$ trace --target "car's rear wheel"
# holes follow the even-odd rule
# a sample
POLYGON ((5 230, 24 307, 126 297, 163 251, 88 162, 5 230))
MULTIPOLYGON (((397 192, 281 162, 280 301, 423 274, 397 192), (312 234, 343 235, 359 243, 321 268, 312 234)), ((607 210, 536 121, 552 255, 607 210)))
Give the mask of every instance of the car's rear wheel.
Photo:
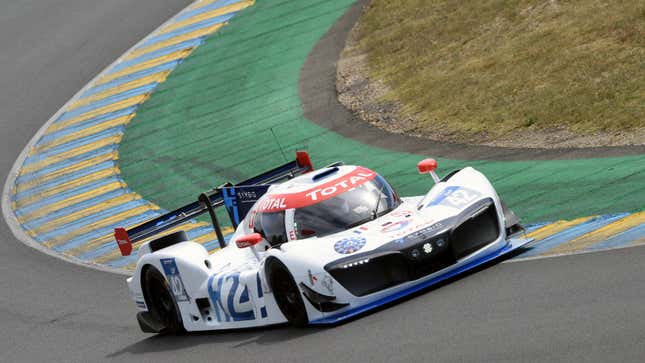
POLYGON ((150 266, 145 270, 143 278, 144 284, 143 284, 146 302, 149 310, 153 317, 165 327, 162 333, 178 334, 184 331, 183 325, 179 309, 171 292, 168 282, 156 268, 150 266))
POLYGON ((268 270, 269 282, 278 306, 285 317, 293 326, 300 327, 306 326, 309 322, 307 312, 302 297, 302 295, 293 277, 284 264, 274 259, 270 264, 268 270))

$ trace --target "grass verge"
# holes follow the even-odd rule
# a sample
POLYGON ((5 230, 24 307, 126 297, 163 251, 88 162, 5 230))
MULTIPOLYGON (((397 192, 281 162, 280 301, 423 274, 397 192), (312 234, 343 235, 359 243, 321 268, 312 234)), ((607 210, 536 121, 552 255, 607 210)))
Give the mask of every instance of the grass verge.
POLYGON ((461 1, 453 0, 373 0, 363 16, 359 28, 359 46, 367 53, 370 77, 382 78, 391 89, 384 101, 400 101, 404 116, 415 118, 420 133, 439 127, 468 135, 484 135, 499 136, 515 130, 530 128, 536 130, 563 129, 582 134, 601 131, 627 131, 645 126, 645 3, 638 0, 610 1, 502 0, 461 1))

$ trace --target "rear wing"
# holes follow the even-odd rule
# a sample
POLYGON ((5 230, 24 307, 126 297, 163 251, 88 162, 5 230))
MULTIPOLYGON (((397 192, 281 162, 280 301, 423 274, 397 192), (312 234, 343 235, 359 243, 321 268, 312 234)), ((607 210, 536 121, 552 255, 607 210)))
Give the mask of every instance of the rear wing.
POLYGON ((269 185, 281 182, 299 175, 313 171, 313 166, 307 151, 297 151, 295 160, 234 185, 227 183, 199 195, 198 200, 161 216, 129 229, 115 228, 115 239, 121 251, 122 255, 127 256, 132 252, 132 244, 158 234, 205 213, 209 212, 220 247, 224 248, 225 242, 214 210, 225 205, 232 223, 236 227, 245 216, 252 204, 265 193, 269 185))

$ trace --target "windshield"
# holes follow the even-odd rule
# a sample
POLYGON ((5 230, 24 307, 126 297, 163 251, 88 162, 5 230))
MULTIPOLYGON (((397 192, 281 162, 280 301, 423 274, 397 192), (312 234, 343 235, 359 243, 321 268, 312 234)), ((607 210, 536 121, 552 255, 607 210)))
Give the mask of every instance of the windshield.
MULTIPOLYGON (((295 209, 293 213, 293 229, 290 239, 304 239, 312 237, 321 237, 352 228, 372 220, 387 213, 397 207, 400 202, 398 195, 382 177, 377 175, 375 178, 330 199, 324 200, 315 204, 295 209)), ((286 228, 285 215, 289 216, 289 211, 280 211, 276 212, 253 212, 252 225, 253 231, 259 233, 272 245, 288 242, 287 234, 292 228, 286 228)))
POLYGON ((335 197, 310 206, 296 209, 294 215, 294 230, 298 239, 303 239, 315 236, 320 237, 339 232, 354 227, 372 220, 379 216, 383 215, 395 208, 399 202, 398 196, 382 177, 378 176, 372 180, 335 197))

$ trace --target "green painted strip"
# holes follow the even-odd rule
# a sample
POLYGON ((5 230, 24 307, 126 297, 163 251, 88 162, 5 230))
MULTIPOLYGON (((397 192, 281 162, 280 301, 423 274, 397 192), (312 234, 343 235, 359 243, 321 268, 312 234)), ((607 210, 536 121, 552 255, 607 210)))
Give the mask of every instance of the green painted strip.
MULTIPOLYGON (((338 160, 365 165, 382 173, 394 184, 402 195, 423 194, 431 185, 429 178, 417 175, 415 165, 424 155, 394 152, 349 140, 314 124, 304 118, 297 87, 301 68, 313 46, 354 1, 347 0, 305 0, 281 2, 258 0, 256 4, 242 12, 184 61, 139 109, 137 115, 129 125, 119 150, 122 173, 129 187, 168 210, 195 199, 199 192, 226 181, 238 181, 282 162, 283 157, 271 131, 276 135, 289 158, 297 148, 308 148, 317 166, 338 160)), ((469 165, 476 167, 489 177, 507 203, 527 222, 576 218, 589 215, 636 211, 643 208, 645 191, 645 154, 638 156, 576 160, 492 162, 439 159, 440 174, 469 165)))

